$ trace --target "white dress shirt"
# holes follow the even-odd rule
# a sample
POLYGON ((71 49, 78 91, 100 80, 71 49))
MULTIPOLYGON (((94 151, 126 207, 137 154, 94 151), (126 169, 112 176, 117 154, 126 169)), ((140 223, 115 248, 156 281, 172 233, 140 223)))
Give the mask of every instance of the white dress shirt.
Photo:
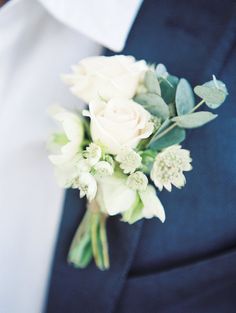
POLYGON ((58 188, 53 173, 52 167, 48 160, 45 142, 50 133, 55 129, 55 125, 47 115, 46 111, 49 106, 56 103, 72 108, 81 104, 78 99, 73 96, 59 78, 60 74, 69 72, 71 65, 90 55, 95 55, 101 53, 102 45, 119 52, 124 46, 128 33, 142 1, 137 0, 12 0, 0 9, 0 132, 1 136, 0 173, 0 313, 41 313, 44 302, 55 242, 60 219, 64 192, 58 188))

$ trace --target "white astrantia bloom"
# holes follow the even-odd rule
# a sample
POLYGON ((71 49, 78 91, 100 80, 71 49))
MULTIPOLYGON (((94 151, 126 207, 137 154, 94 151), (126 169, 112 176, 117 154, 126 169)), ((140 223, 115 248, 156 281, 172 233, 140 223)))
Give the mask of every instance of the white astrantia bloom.
POLYGON ((109 215, 112 216, 123 212, 130 209, 136 201, 137 196, 137 192, 133 190, 126 185, 126 176, 121 176, 114 175, 110 176, 107 176, 101 179, 98 183, 98 190, 97 194, 96 199, 99 204, 100 208, 109 215))
POLYGON ((138 84, 142 81, 146 70, 148 69, 146 62, 143 60, 137 62, 133 56, 117 55, 116 56, 104 57, 106 56, 89 57, 82 60, 79 64, 72 67, 73 73, 68 75, 63 75, 63 79, 71 88, 71 92, 88 103, 93 100, 99 97, 109 101, 111 98, 122 97, 129 99, 133 98, 136 92, 138 84))
POLYGON ((143 217, 149 219, 153 217, 157 217, 161 220, 162 224, 165 220, 165 212, 162 204, 156 194, 156 190, 155 189, 152 185, 148 185, 145 191, 143 191, 139 192, 139 195, 142 202, 143 203, 142 214, 143 217))
POLYGON ((102 151, 99 145, 96 144, 92 142, 86 149, 83 153, 84 157, 88 160, 88 163, 92 166, 94 166, 100 159, 102 155, 102 151))
POLYGON ((190 171, 192 168, 191 164, 192 159, 190 157, 190 152, 185 149, 181 149, 181 145, 174 145, 165 149, 161 152, 157 154, 156 158, 153 165, 150 176, 156 186, 162 191, 163 187, 170 191, 172 190, 172 184, 178 188, 180 188, 184 186, 186 182, 185 176, 183 175, 183 171, 190 171))
POLYGON ((147 187, 148 183, 148 179, 146 175, 140 171, 137 171, 128 176, 127 181, 127 186, 132 189, 134 190, 141 191, 145 191, 147 187))
POLYGON ((96 177, 102 178, 106 176, 110 176, 112 175, 114 171, 112 166, 109 162, 105 161, 99 161, 98 164, 97 162, 93 168, 96 177))
POLYGON ((133 150, 129 148, 125 147, 123 147, 119 152, 115 158, 118 163, 119 163, 120 167, 126 175, 127 174, 132 173, 138 168, 141 166, 142 159, 140 155, 133 150))
POLYGON ((81 198, 85 196, 87 197, 88 201, 92 201, 95 197, 97 192, 97 183, 94 177, 94 176, 89 173, 83 173, 79 176, 78 181, 78 187, 80 191, 80 196, 81 198))
POLYGON ((61 123, 64 130, 67 141, 60 146, 60 153, 50 155, 49 158, 51 162, 55 165, 61 166, 69 162, 74 159, 76 155, 80 152, 82 143, 84 138, 84 133, 83 124, 81 118, 76 114, 66 110, 60 107, 54 107, 52 110, 52 117, 61 123))

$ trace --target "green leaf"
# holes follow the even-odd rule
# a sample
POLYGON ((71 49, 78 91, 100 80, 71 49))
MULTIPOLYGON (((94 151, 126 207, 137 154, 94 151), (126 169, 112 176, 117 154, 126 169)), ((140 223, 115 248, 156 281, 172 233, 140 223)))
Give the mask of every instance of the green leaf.
POLYGON ((219 107, 225 100, 228 94, 227 88, 226 87, 224 83, 218 80, 216 80, 215 76, 213 76, 213 80, 210 81, 201 86, 195 86, 194 91, 200 98, 204 99, 208 107, 212 108, 210 109, 215 109, 219 107))
POLYGON ((152 93, 144 93, 136 96, 134 100, 138 103, 140 104, 148 111, 152 114, 163 119, 164 121, 169 115, 169 110, 168 106, 165 102, 159 95, 152 93))
POLYGON ((159 80, 161 90, 161 94, 164 100, 167 104, 173 103, 175 102, 175 98, 176 88, 178 84, 179 79, 176 76, 168 75, 166 78, 162 76, 159 80))
POLYGON ((181 78, 177 86, 175 98, 177 114, 179 115, 183 115, 189 113, 194 107, 195 101, 194 96, 191 85, 189 83, 186 79, 182 78, 181 78))
POLYGON ((179 127, 188 128, 193 128, 200 127, 209 122, 215 119, 218 116, 215 114, 210 113, 212 112, 199 111, 201 112, 192 113, 181 116, 176 117, 172 118, 172 121, 176 122, 179 127))
POLYGON ((148 90, 149 93, 154 93, 160 95, 161 93, 160 86, 155 72, 150 70, 148 71, 147 71, 145 75, 144 82, 145 85, 148 90))
POLYGON ((158 136, 156 139, 152 139, 149 144, 149 147, 152 149, 156 150, 160 150, 164 148, 168 147, 172 145, 182 143, 180 142, 184 141, 186 134, 185 130, 182 128, 176 127, 174 128, 162 137, 158 139, 158 136))

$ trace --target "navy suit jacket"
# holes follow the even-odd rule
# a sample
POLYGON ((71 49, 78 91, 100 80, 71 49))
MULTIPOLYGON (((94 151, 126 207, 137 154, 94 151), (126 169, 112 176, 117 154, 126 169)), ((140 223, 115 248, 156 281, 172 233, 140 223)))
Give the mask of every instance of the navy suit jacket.
MULTIPOLYGON (((50 313, 185 313, 236 313, 236 307, 236 139, 236 46, 235 42, 236 22, 235 1, 201 0, 186 1, 182 0, 145 0, 133 26, 123 53, 133 55, 138 59, 145 59, 150 62, 164 63, 172 74, 188 78, 193 86, 211 79, 212 73, 225 82, 228 87, 230 95, 226 103, 218 110, 219 116, 215 121, 202 128, 188 132, 184 147, 190 150, 193 158, 193 170, 187 174, 187 184, 185 188, 171 192, 163 192, 159 195, 166 210, 167 221, 162 225, 158 219, 140 221, 131 226, 120 221, 119 217, 109 218, 108 230, 111 260, 111 269, 102 273, 92 263, 87 269, 81 270, 75 269, 67 264, 66 259, 71 240, 85 211, 85 202, 79 199, 79 191, 69 190, 66 195, 64 210, 54 259, 45 312, 50 313)), ((106 51, 106 55, 111 55, 112 51, 106 51)))

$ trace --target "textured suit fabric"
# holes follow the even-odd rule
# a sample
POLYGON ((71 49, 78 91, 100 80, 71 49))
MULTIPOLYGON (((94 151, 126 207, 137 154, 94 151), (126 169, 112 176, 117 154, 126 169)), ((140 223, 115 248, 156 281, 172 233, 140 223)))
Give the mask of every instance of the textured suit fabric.
MULTIPOLYGON (((78 191, 69 190, 66 195, 65 204, 52 270, 47 303, 45 311, 49 313, 79 312, 84 313, 157 313, 182 313, 187 312, 200 313, 236 313, 236 144, 235 140, 236 126, 236 87, 236 47, 235 42, 236 24, 235 1, 187 1, 161 0, 155 1, 145 0, 132 29, 123 53, 133 55, 139 59, 144 58, 151 63, 156 62, 164 63, 172 74, 182 77, 187 77, 193 85, 210 80, 212 74, 225 81, 230 93, 227 102, 216 112, 220 115, 215 121, 200 129, 189 131, 183 146, 191 151, 193 159, 193 170, 187 174, 187 184, 185 188, 171 192, 163 192, 158 194, 166 209, 167 220, 163 225, 156 219, 142 221, 130 226, 119 221, 119 217, 110 218, 108 225, 108 230, 111 258, 111 270, 101 273, 92 263, 86 270, 76 270, 66 264, 66 257, 69 246, 76 228, 84 213, 85 203, 79 199, 78 191)), ((113 53, 107 50, 108 56, 113 53)))

